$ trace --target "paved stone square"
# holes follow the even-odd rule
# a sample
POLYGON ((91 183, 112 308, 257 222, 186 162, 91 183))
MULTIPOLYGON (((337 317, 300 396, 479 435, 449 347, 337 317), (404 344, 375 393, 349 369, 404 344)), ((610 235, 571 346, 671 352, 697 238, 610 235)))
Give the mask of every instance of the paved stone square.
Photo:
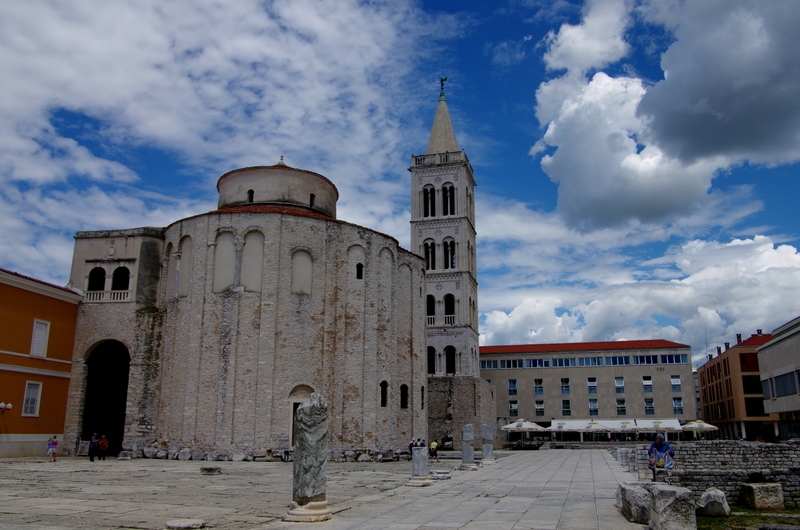
MULTIPOLYGON (((327 499, 334 514, 332 521, 310 525, 317 529, 508 529, 601 530, 643 528, 627 522, 614 506, 617 483, 638 480, 635 476, 625 471, 605 449, 496 452, 496 464, 473 471, 452 471, 452 480, 435 481, 432 486, 419 488, 405 485, 411 475, 411 462, 371 463, 328 463, 327 499)), ((142 529, 164 529, 167 521, 186 518, 204 519, 210 529, 302 528, 303 524, 282 522, 281 518, 288 510, 292 494, 292 463, 214 462, 223 469, 220 475, 201 475, 200 467, 210 462, 151 460, 89 462, 87 458, 62 458, 53 464, 42 458, 0 459, 0 529, 40 530, 129 528, 142 529)), ((431 469, 455 469, 461 461, 442 459, 440 463, 431 462, 431 469)))

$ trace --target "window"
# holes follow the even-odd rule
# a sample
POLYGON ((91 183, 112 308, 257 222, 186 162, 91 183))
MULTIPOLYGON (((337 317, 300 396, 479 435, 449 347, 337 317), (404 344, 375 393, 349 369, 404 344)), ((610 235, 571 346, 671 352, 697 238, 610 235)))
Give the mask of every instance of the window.
POLYGON ((797 393, 795 377, 794 371, 774 377, 775 385, 775 397, 781 397, 789 395, 793 395, 797 393))
POLYGON ((363 264, 359 263, 356 266, 356 279, 363 279, 363 270, 364 268, 363 264))
POLYGON ((616 405, 617 415, 620 416, 625 416, 627 412, 626 409, 626 400, 624 399, 617 399, 616 401, 616 405))
POLYGON ((688 364, 688 354, 673 354, 675 355, 669 354, 671 355, 661 355, 661 364, 688 364))
POLYGON ((572 367, 576 366, 575 358, 553 358, 553 367, 568 367, 572 366, 572 367))
POLYGON ((22 416, 33 417, 39 416, 39 407, 41 394, 42 384, 41 382, 37 382, 27 381, 25 388, 22 416))
POLYGON ((252 189, 247 191, 248 203, 253 203, 254 199, 254 189, 253 191, 252 189))
POLYGON ((511 360, 500 360, 500 368, 523 368, 523 359, 513 359, 511 360))
POLYGON ((400 388, 400 409, 408 409, 408 400, 409 394, 407 385, 403 384, 400 388))
POLYGON ((658 364, 658 355, 637 355, 633 357, 633 361, 635 365, 643 365, 658 364))
POLYGON ((588 394, 597 394, 597 384, 596 377, 587 377, 588 394))
POLYGON ((592 416, 598 416, 599 414, 598 400, 596 399, 589 399, 589 415, 592 416))
POLYGON ((612 357, 605 357, 605 364, 610 366, 623 365, 630 365, 630 356, 614 356, 612 357))
POLYGON ((435 297, 432 295, 426 295, 426 307, 427 325, 435 325, 435 305, 436 307, 435 297))
POLYGON ((671 382, 672 392, 681 392, 682 388, 682 385, 680 375, 671 375, 671 382))
POLYGON ((89 275, 88 282, 87 291, 104 291, 105 285, 106 274, 104 269, 100 267, 96 267, 91 270, 89 275))
POLYGON ((126 267, 119 267, 114 270, 112 276, 112 285, 111 289, 115 291, 126 291, 129 289, 130 273, 129 269, 126 267))
POLYGON ((624 377, 620 376, 616 377, 615 378, 615 392, 618 393, 625 393, 624 377))
POLYGON ((544 391, 543 390, 543 379, 534 379, 534 394, 537 395, 543 395, 544 391))
POLYGON ((544 402, 543 400, 536 400, 535 403, 535 415, 538 417, 542 417, 545 415, 544 402))
POLYGON ((497 369, 498 367, 498 362, 497 360, 493 360, 491 361, 481 361, 481 369, 497 369))
MULTIPOLYGON (((313 261, 310 253, 304 250, 298 250, 292 254, 292 273, 291 292, 294 294, 312 294, 313 261)), ((219 243, 217 248, 220 248, 219 243)))
POLYGON ((455 215, 455 198, 454 187, 446 185, 442 187, 442 203, 443 215, 455 215))
POLYGON ((578 358, 578 366, 603 366, 603 361, 602 357, 587 357, 585 358, 578 358))
POLYGON ((456 374, 456 349, 452 346, 448 346, 444 348, 445 362, 445 372, 448 374, 456 374))
POLYGON ((508 395, 511 396, 516 396, 517 394, 517 380, 515 379, 509 379, 508 382, 508 395))
POLYGON ((34 319, 33 332, 31 343, 30 356, 45 357, 47 352, 50 323, 44 320, 34 319))
POLYGON ((750 417, 757 416, 765 416, 766 414, 764 408, 764 402, 762 398, 744 397, 745 405, 745 415, 750 417))
POLYGON ((309 206, 310 208, 314 208, 315 206, 315 194, 310 194, 309 197, 309 206))
POLYGON ((683 407, 682 398, 673 398, 673 413, 677 415, 683 414, 683 407))
POLYGON ((443 242, 444 260, 444 269, 452 269, 456 267, 455 241, 451 240, 443 242))
POLYGON ((643 376, 642 378, 643 388, 643 392, 646 393, 652 393, 653 391, 652 376, 643 376))
POLYGON ((381 396, 380 399, 381 403, 381 407, 385 407, 387 406, 388 396, 388 384, 385 380, 380 383, 380 392, 381 396))
POLYGON ((562 414, 564 417, 571 416, 571 409, 570 400, 562 400, 562 414))
POLYGON ((645 415, 654 415, 654 399, 652 398, 644 398, 644 403, 645 415))
POLYGON ((770 393, 770 387, 769 383, 770 381, 771 380, 767 379, 761 381, 762 387, 762 391, 764 399, 771 399, 772 397, 770 393))
POLYGON ((570 394, 570 382, 569 378, 561 378, 561 393, 562 395, 566 395, 570 394))
POLYGON ((509 416, 515 417, 518 416, 518 402, 515 400, 510 400, 509 403, 509 416))
POLYGON ((435 216, 435 192, 434 188, 429 186, 423 189, 423 217, 431 217, 435 216))
POLYGON ((432 241, 426 241, 423 246, 424 246, 424 255, 426 262, 426 270, 435 270, 436 268, 435 243, 432 241))
POLYGON ((445 325, 455 325, 455 297, 451 294, 444 295, 445 325))
POLYGON ((759 394, 762 392, 760 379, 758 375, 743 375, 742 380, 743 394, 759 394))
POLYGON ((436 368, 436 351, 434 347, 427 347, 427 374, 435 374, 436 368))
POLYGON ((425 394, 425 390, 423 385, 420 390, 420 394, 421 410, 424 410, 425 406, 425 400, 424 402, 425 394))
POLYGON ((525 359, 525 368, 536 368, 549 367, 549 360, 545 359, 525 359))

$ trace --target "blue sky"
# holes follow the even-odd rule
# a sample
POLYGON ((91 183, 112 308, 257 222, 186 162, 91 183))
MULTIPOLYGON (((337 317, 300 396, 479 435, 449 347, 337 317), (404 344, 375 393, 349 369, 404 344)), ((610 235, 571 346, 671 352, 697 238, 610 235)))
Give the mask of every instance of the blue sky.
POLYGON ((663 338, 692 345, 695 358, 740 334, 771 330, 800 314, 800 263, 797 207, 800 148, 800 50, 795 33, 800 21, 800 4, 793 1, 601 1, 317 2, 308 0, 242 1, 226 5, 208 1, 176 5, 146 0, 106 3, 75 0, 67 5, 33 0, 0 5, 0 175, 0 266, 62 285, 68 279, 74 231, 162 225, 215 208, 217 177, 236 167, 275 164, 282 154, 289 165, 323 173, 340 188, 339 218, 393 235, 407 248, 409 239, 409 161, 425 149, 438 95, 438 78, 446 75, 448 104, 460 146, 467 151, 476 173, 480 328, 483 344, 663 338))

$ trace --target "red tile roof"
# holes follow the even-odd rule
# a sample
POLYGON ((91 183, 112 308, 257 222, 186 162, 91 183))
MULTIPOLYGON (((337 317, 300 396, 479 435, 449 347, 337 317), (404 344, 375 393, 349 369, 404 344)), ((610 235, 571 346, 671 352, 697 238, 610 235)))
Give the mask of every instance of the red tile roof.
POLYGON ((640 340, 618 341, 541 344, 510 345, 492 346, 482 346, 478 349, 481 355, 490 354, 544 353, 555 352, 609 351, 614 350, 666 349, 671 348, 689 348, 688 345, 660 339, 640 340))
POLYGON ((6 269, 0 267, 0 271, 23 279, 31 281, 66 292, 74 295, 79 293, 67 287, 60 286, 47 282, 28 276, 6 269))
POLYGON ((732 346, 733 347, 749 346, 750 347, 759 346, 768 342, 773 338, 773 334, 763 334, 759 335, 752 335, 748 338, 737 344, 732 346))

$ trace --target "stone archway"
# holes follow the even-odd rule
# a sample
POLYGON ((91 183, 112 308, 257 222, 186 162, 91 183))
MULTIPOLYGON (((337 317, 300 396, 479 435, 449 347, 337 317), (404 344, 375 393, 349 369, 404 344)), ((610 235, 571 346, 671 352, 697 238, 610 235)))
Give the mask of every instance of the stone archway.
POLYGON ((108 455, 116 456, 121 450, 124 436, 130 359, 128 349, 120 341, 109 340, 101 343, 94 348, 86 360, 86 381, 81 440, 88 440, 95 432, 99 435, 105 434, 110 440, 108 455))
POLYGON ((291 415, 289 423, 289 441, 290 447, 294 447, 295 435, 295 414, 300 404, 314 392, 314 390, 311 386, 301 384, 294 387, 290 393, 288 399, 290 405, 291 415))

